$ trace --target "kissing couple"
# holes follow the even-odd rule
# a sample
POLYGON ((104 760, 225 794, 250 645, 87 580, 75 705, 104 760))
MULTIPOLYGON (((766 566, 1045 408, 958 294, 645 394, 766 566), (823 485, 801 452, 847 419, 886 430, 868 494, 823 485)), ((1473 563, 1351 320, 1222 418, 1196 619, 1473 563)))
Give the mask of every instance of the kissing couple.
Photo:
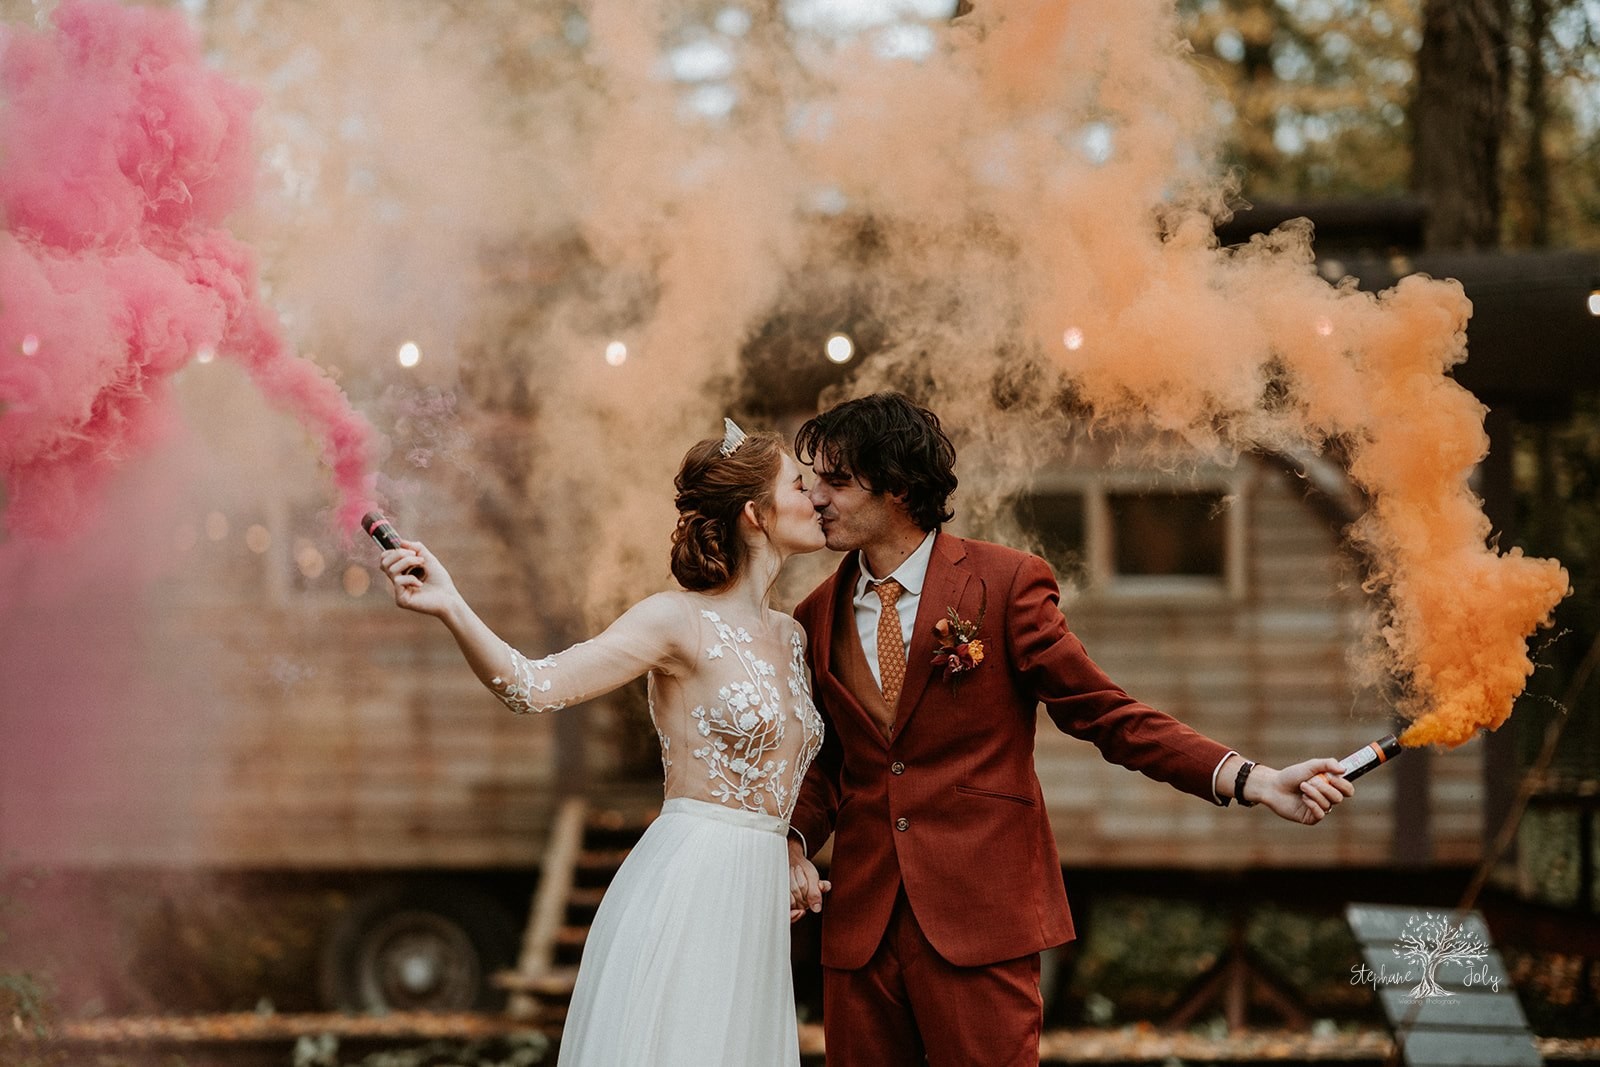
POLYGON ((1064 620, 1050 566, 1030 553, 946 533, 957 453, 934 413, 894 392, 846 401, 803 424, 791 451, 777 434, 737 428, 689 448, 675 480, 678 521, 671 540, 671 571, 680 588, 643 598, 594 639, 535 660, 504 643, 468 606, 437 557, 420 542, 404 541, 381 558, 399 606, 441 619, 479 679, 516 713, 554 713, 644 675, 666 778, 661 813, 626 859, 602 901, 585 947, 559 1051, 560 1067, 798 1067, 799 1055, 787 922, 821 910, 825 1045, 831 1067, 1038 1065, 1040 951, 1074 937, 1059 858, 1032 756, 1039 708, 1064 732, 1094 744, 1105 758, 1220 807, 1260 805, 1288 821, 1313 825, 1354 792, 1334 758, 1313 758, 1280 770, 1256 763, 1128 695, 1091 660, 1064 620), (836 571, 787 615, 771 605, 773 586, 787 558, 826 547, 844 554, 836 571), (822 879, 810 858, 832 837, 831 881, 822 879))

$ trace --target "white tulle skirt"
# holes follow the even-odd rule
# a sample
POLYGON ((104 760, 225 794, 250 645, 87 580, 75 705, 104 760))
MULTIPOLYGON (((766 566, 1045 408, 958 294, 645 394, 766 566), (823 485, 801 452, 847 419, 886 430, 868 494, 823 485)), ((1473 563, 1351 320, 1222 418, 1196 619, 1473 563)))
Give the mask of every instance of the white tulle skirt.
POLYGON ((623 863, 601 903, 588 936, 561 1041, 559 1067, 767 1067, 798 1067, 799 1051, 790 965, 786 823, 777 817, 686 798, 665 800, 661 813, 623 863))

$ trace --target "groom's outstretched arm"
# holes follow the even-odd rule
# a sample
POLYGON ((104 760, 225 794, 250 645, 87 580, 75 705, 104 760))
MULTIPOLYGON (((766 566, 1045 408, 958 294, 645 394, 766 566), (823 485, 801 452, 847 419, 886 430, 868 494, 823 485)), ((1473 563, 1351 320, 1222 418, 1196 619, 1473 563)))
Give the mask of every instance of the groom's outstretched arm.
POLYGON ((1020 564, 1007 600, 1006 635, 1014 665, 1057 726, 1064 732, 1095 744, 1106 760, 1212 801, 1213 774, 1231 750, 1129 695, 1097 666, 1067 625, 1059 607, 1059 589, 1045 562, 1029 555, 1020 564))
MULTIPOLYGON (((1169 716, 1130 697, 1091 660, 1059 611, 1059 589, 1044 562, 1031 556, 1019 569, 1008 613, 1007 634, 1015 661, 1060 730, 1094 743, 1107 761, 1139 771, 1191 794, 1224 804, 1233 796, 1237 774, 1246 762, 1240 755, 1169 716)), ((1264 765, 1254 765, 1246 778, 1246 802, 1260 803, 1285 820, 1311 825, 1320 821, 1336 804, 1353 795, 1354 788, 1340 776, 1339 762, 1331 758, 1318 758, 1280 770, 1264 765)))

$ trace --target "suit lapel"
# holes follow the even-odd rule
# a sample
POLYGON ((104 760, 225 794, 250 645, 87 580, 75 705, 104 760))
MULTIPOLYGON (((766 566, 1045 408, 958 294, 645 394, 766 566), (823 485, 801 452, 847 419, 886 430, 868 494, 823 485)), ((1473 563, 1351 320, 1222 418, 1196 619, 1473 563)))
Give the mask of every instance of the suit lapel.
POLYGON ((966 559, 962 540, 940 532, 935 539, 907 654, 907 674, 899 705, 901 712, 895 733, 896 738, 903 735, 920 704, 931 678, 938 673, 931 665, 935 647, 934 624, 954 606, 958 611, 971 578, 966 567, 959 565, 966 559))
POLYGON ((827 690, 837 703, 842 704, 858 717, 867 732, 886 748, 889 743, 858 695, 854 693, 840 674, 844 665, 835 661, 833 650, 837 621, 842 613, 851 623, 848 630, 840 634, 839 638, 859 642, 853 623, 853 610, 851 606, 857 574, 855 563, 857 552, 848 552, 833 578, 833 587, 828 598, 826 615, 819 628, 821 632, 816 637, 815 652, 819 684, 827 690))
POLYGON ((832 644, 837 604, 838 590, 842 584, 843 573, 849 565, 850 554, 847 554, 840 566, 829 580, 825 600, 825 607, 814 621, 815 631, 806 634, 813 661, 816 678, 819 683, 830 676, 832 668, 832 644))

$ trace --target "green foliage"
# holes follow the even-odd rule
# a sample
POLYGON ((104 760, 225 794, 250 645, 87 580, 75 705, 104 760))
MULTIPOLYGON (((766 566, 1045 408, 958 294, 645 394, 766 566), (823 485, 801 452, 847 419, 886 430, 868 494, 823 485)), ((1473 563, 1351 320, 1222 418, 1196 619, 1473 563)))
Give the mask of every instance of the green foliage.
MULTIPOLYGON (((1088 914, 1071 981, 1071 1000, 1082 1007, 1071 1017, 1052 1020, 1051 1025, 1108 1027, 1163 1019, 1175 1009, 1178 996, 1228 949, 1227 919, 1214 904, 1149 897, 1124 896, 1097 898, 1088 914)), ((1381 1015, 1370 986, 1351 982, 1352 970, 1362 962, 1358 945, 1341 915, 1261 904, 1250 911, 1244 936, 1250 953, 1292 991, 1318 1019, 1314 1028, 1325 1032, 1338 1026, 1380 1026, 1381 1015)), ((1520 1000, 1537 1034, 1548 1036, 1589 1036, 1595 1032, 1589 976, 1582 955, 1523 950, 1501 943, 1520 1000)), ((1220 1032, 1221 1015, 1197 1020, 1197 1029, 1220 1032)), ((1572 839, 1570 833, 1546 845, 1566 849, 1572 839)))
POLYGON ((1414 77, 1414 55, 1421 38, 1416 0, 1326 0, 1316 3, 1276 3, 1271 0, 1180 0, 1181 23, 1201 63, 1223 88, 1228 104, 1227 160, 1242 169, 1246 198, 1294 199, 1404 193, 1409 171, 1407 107, 1414 77))
POLYGON ((1079 947, 1072 985, 1084 998, 1087 1019, 1069 1022, 1102 1025, 1131 1018, 1156 1017, 1169 1011, 1184 986, 1216 962, 1226 946, 1226 918, 1215 909, 1192 903, 1159 901, 1140 897, 1112 897, 1095 901, 1083 943, 1079 947))
MULTIPOLYGON (((1517 841, 1518 891, 1526 899, 1560 908, 1580 908, 1585 904, 1580 899, 1580 817, 1576 811, 1531 809, 1525 814, 1519 827, 1517 841)), ((1597 905, 1591 899, 1587 906, 1593 908, 1597 905)))
MULTIPOLYGON (((40 1039, 49 1038, 51 1031, 48 1022, 46 991, 41 983, 27 974, 11 973, 0 973, 0 1016, 9 1020, 11 1030, 24 1036, 40 1039)), ((4 1047, 4 1038, 0 1036, 0 1047, 4 1047)))
MULTIPOLYGON (((1300 199, 1398 195, 1407 192, 1411 167, 1411 98, 1414 88, 1422 0, 1179 0, 1180 28, 1222 93, 1225 160, 1240 170, 1246 199, 1300 199)), ((1532 0, 1512 0, 1509 29, 1510 103, 1501 160, 1506 241, 1513 245, 1541 244, 1534 214, 1543 210, 1548 244, 1562 246, 1600 245, 1600 10, 1584 0, 1542 0, 1548 10, 1548 27, 1537 42, 1532 0), (1538 145, 1547 159, 1550 185, 1547 208, 1537 208, 1528 160, 1538 145), (1529 78, 1544 72, 1543 104, 1529 100, 1529 78)))
POLYGON ((1600 245, 1600 9, 1586 0, 1513 0, 1513 102, 1509 146, 1503 162, 1506 201, 1505 227, 1509 243, 1522 246, 1542 244, 1588 246, 1600 245), (1539 194, 1530 164, 1535 151, 1541 152, 1550 183, 1543 221, 1547 234, 1539 235, 1539 194), (1544 8, 1548 24, 1540 42, 1532 40, 1536 5, 1544 8), (1538 81, 1547 86, 1542 102, 1529 97, 1530 79, 1542 74, 1538 81))
POLYGON ((1317 914, 1268 905, 1253 912, 1248 928, 1247 942, 1251 951, 1306 999, 1312 1009, 1322 1015, 1342 1015, 1365 1008, 1371 1000, 1370 991, 1348 981, 1362 961, 1360 949, 1345 919, 1339 915, 1317 914))
MULTIPOLYGON (((64 1054, 44 1044, 52 1036, 48 991, 42 982, 28 973, 9 970, 0 959, 0 1062, 15 1067, 52 1067, 64 1063, 64 1054)), ((0 896, 0 918, 13 909, 15 904, 0 896)), ((4 927, 0 925, 0 949, 8 939, 4 927)))
MULTIPOLYGON (((1213 904, 1138 897, 1113 897, 1095 901, 1070 983, 1083 1004, 1082 1018, 1061 1021, 1067 1025, 1103 1026, 1140 1019, 1160 1020, 1176 1008, 1179 996, 1228 951, 1228 915, 1213 904)), ((1349 983, 1352 968, 1361 961, 1358 947, 1342 917, 1264 905, 1251 910, 1245 928, 1246 945, 1253 958, 1285 981, 1316 1015, 1349 1019, 1367 1019, 1372 1009, 1369 990, 1349 983)))

